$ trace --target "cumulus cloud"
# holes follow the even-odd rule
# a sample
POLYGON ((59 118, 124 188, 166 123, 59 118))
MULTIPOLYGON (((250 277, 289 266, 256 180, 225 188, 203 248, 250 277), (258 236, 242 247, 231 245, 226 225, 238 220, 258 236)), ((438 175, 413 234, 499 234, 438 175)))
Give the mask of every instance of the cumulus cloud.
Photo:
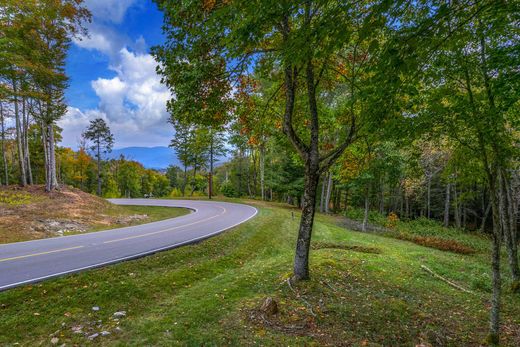
POLYGON ((92 13, 92 22, 86 23, 86 27, 88 34, 74 38, 73 41, 77 46, 90 50, 96 50, 110 57, 110 59, 117 59, 119 51, 124 47, 131 47, 139 52, 145 52, 146 45, 142 36, 135 41, 130 40, 127 36, 114 29, 122 22, 129 8, 141 4, 143 0, 85 0, 85 7, 92 13))
POLYGON ((116 76, 110 79, 100 78, 92 81, 91 85, 100 101, 98 109, 82 111, 76 108, 70 107, 66 116, 58 123, 63 129, 63 144, 70 146, 76 146, 81 133, 88 125, 90 120, 100 117, 106 120, 114 133, 117 147, 136 146, 151 146, 168 144, 171 137, 171 129, 167 125, 166 101, 170 98, 170 94, 166 87, 160 83, 160 78, 155 71, 157 64, 151 55, 135 53, 123 48, 119 53, 119 64, 110 68, 116 72, 116 76))
POLYGON ((118 54, 121 49, 126 46, 133 45, 129 39, 129 38, 119 33, 107 26, 96 22, 92 22, 87 25, 88 34, 73 39, 73 42, 79 47, 89 50, 95 50, 108 56, 112 60, 118 58, 118 54))
POLYGON ((117 23, 117 24, 121 23, 128 9, 132 6, 140 2, 139 0, 86 0, 84 3, 86 7, 90 10, 94 18, 101 21, 117 23))
POLYGON ((160 83, 160 78, 155 72, 157 64, 151 55, 147 53, 147 44, 141 35, 134 41, 116 29, 123 20, 129 8, 141 5, 143 0, 86 0, 85 5, 92 13, 93 21, 87 25, 89 35, 73 40, 77 46, 89 50, 95 50, 109 58, 109 68, 116 75, 112 78, 98 78, 91 81, 90 86, 100 100, 96 109, 81 110, 71 106, 65 116, 58 124, 63 128, 62 137, 62 144, 66 146, 77 147, 82 133, 92 119, 99 118, 105 119, 115 135, 115 147, 168 145, 171 138, 171 129, 167 124, 166 103, 170 96, 166 87, 160 83))

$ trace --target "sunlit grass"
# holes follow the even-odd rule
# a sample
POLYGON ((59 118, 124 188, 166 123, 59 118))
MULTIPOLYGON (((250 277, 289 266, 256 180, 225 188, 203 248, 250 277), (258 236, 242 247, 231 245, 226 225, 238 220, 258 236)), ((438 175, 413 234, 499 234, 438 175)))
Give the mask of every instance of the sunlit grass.
MULTIPOLYGON (((259 215, 248 222, 218 236, 194 245, 183 247, 141 259, 0 293, 0 344, 48 345, 52 337, 58 337, 59 344, 142 345, 303 345, 314 344, 335 346, 341 344, 351 345, 386 346, 425 344, 455 346, 478 345, 486 335, 487 327, 490 272, 487 253, 465 255, 442 251, 379 235, 347 231, 339 225, 336 217, 318 215, 314 235, 314 248, 311 252, 311 280, 289 286, 285 280, 290 277, 299 212, 284 205, 252 202, 259 208, 259 215), (280 312, 274 316, 263 317, 258 308, 268 295, 279 303, 280 312), (420 268, 424 265, 473 293, 464 293, 437 279, 420 268), (107 330, 111 335, 97 337, 91 342, 87 336, 107 330), (126 310, 126 317, 114 321, 113 312, 126 310), (72 329, 79 327, 83 333, 74 333, 72 329), (92 306, 100 306, 100 311, 93 311, 92 306)), ((507 292, 504 296, 504 346, 516 346, 518 336, 512 334, 520 328, 520 298, 507 292)))

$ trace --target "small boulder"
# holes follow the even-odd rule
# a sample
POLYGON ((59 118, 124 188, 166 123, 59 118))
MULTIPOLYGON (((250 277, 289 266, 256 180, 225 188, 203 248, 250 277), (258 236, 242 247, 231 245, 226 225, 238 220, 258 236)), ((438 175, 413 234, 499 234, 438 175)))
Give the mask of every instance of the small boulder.
POLYGON ((53 337, 51 340, 51 344, 55 345, 56 344, 60 341, 59 340, 57 337, 53 337))
POLYGON ((99 333, 95 333, 89 336, 88 337, 89 340, 93 340, 99 336, 99 333))
POLYGON ((91 310, 95 311, 99 311, 101 309, 97 306, 95 306, 91 308, 93 309, 91 310))
POLYGON ((269 316, 271 316, 277 314, 279 310, 278 307, 278 303, 271 297, 267 297, 264 301, 260 309, 262 312, 269 316))
POLYGON ((103 331, 99 334, 101 334, 101 336, 106 336, 110 335, 110 332, 108 331, 103 331))

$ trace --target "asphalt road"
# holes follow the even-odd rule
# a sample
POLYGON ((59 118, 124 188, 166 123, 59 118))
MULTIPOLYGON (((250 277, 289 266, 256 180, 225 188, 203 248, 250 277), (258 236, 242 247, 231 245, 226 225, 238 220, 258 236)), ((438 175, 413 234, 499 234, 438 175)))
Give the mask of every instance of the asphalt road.
POLYGON ((46 279, 102 266, 140 257, 198 241, 213 236, 248 220, 256 215, 257 210, 249 205, 220 202, 181 200, 133 199, 110 199, 111 202, 122 205, 136 205, 182 207, 191 209, 192 213, 179 217, 141 225, 96 232, 0 245, 0 291, 26 284, 41 281, 46 279))

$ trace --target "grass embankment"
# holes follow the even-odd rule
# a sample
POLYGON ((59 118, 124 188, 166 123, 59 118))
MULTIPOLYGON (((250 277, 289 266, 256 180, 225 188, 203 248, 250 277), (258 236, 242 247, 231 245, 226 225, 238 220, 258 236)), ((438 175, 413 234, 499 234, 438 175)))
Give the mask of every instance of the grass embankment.
POLYGON ((0 187, 0 243, 15 242, 64 235, 96 231, 151 222, 163 219, 176 217, 190 212, 185 209, 162 207, 122 206, 114 205, 103 199, 70 187, 64 187, 59 191, 45 194, 43 186, 31 186, 22 189, 16 186, 0 187))
MULTIPOLYGON (((476 243, 477 253, 466 255, 443 251, 384 236, 347 231, 339 225, 339 218, 330 216, 317 216, 311 260, 312 280, 290 286, 286 281, 290 274, 298 218, 291 219, 292 210, 280 205, 254 203, 259 209, 259 215, 250 221, 218 236, 197 244, 161 253, 145 258, 12 290, 0 294, 0 344, 38 345, 51 343, 117 345, 297 345, 318 344, 322 345, 395 346, 435 345, 466 346, 479 345, 485 337, 488 325, 489 271, 486 240, 463 234, 461 240, 476 243), (259 309, 267 296, 273 297, 279 304, 279 312, 274 315, 263 314, 259 309), (421 264, 472 292, 468 294, 452 287, 421 269, 421 264), (126 317, 114 318, 115 311, 126 311, 126 317), (87 337, 97 333, 101 334, 91 340, 87 337)), ((517 346, 520 341, 520 297, 505 293, 503 343, 507 346, 517 346)))

